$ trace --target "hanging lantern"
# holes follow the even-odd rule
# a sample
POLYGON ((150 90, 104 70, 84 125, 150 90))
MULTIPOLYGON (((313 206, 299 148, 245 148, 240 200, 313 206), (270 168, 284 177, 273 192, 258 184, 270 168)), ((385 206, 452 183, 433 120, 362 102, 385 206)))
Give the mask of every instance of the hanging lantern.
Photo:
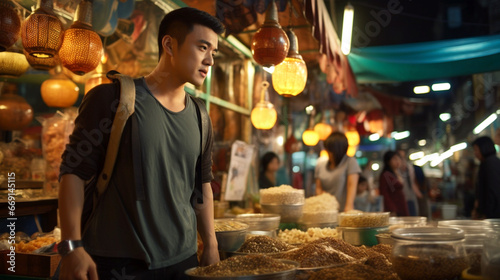
POLYGON ((251 121, 255 128, 264 130, 271 129, 275 125, 277 118, 277 113, 275 109, 273 104, 267 100, 266 95, 267 97, 267 88, 269 87, 269 83, 265 80, 262 84, 261 100, 256 105, 251 112, 251 121))
POLYGON ((93 70, 97 67, 102 55, 103 48, 101 40, 98 34, 92 30, 91 22, 92 16, 92 4, 86 0, 82 0, 78 6, 74 23, 71 26, 65 33, 63 43, 59 53, 62 65, 78 75, 82 75, 93 70))
POLYGON ((307 67, 302 57, 298 52, 298 41, 296 36, 292 30, 288 29, 286 32, 290 42, 290 47, 287 56, 284 61, 276 66, 272 76, 273 86, 276 92, 281 95, 287 97, 297 96, 299 94, 304 90, 307 79, 307 67))
POLYGON ((18 77, 25 73, 29 67, 28 61, 26 59, 25 55, 18 53, 6 51, 0 53, 0 75, 14 76, 18 77))
POLYGON ((38 0, 37 8, 34 13, 29 16, 24 22, 22 26, 22 43, 26 52, 33 56, 41 58, 49 58, 55 56, 61 47, 64 31, 62 23, 53 12, 53 0, 38 0))
POLYGON ((72 106, 76 102, 78 98, 79 93, 79 89, 77 85, 63 74, 59 72, 58 74, 43 82, 41 86, 41 95, 43 100, 47 106, 52 107, 64 108, 72 106))
POLYGON ((266 67, 268 67, 280 64, 285 58, 288 52, 290 43, 288 38, 278 22, 278 14, 275 2, 274 0, 269 5, 268 9, 266 12, 266 18, 264 23, 258 31, 254 35, 251 42, 251 49, 253 57, 256 62, 266 67))
POLYGON ((345 132, 345 135, 348 141, 349 146, 357 146, 360 142, 360 138, 359 133, 355 130, 349 130, 345 132))
POLYGON ((21 21, 18 15, 12 6, 8 3, 1 1, 0 4, 0 52, 4 51, 10 47, 18 40, 20 33, 21 25, 21 21))
POLYGON ((319 135, 317 132, 312 129, 307 129, 303 132, 302 137, 302 139, 305 145, 310 146, 316 146, 320 140, 319 135))
POLYGON ((0 96, 0 130, 8 130, 6 131, 20 130, 26 128, 31 122, 33 118, 33 111, 32 107, 28 104, 24 98, 14 93, 5 93, 0 96))
POLYGON ((369 112, 366 115, 364 123, 365 129, 366 130, 372 133, 378 133, 379 135, 383 135, 384 127, 384 113, 380 110, 373 110, 369 112))
POLYGON ((326 140, 328 137, 333 131, 333 130, 332 126, 322 121, 322 122, 317 123, 314 127, 314 131, 315 131, 318 133, 320 140, 326 140))
POLYGON ((348 156, 353 157, 355 156, 357 150, 356 146, 348 146, 348 149, 346 153, 348 156))
POLYGON ((327 151, 325 150, 321 150, 319 157, 323 157, 328 158, 329 156, 327 151))
POLYGON ((41 58, 29 55, 24 49, 23 52, 29 65, 35 69, 38 70, 46 71, 52 69, 57 66, 60 62, 59 57, 57 54, 55 56, 46 58, 41 58))

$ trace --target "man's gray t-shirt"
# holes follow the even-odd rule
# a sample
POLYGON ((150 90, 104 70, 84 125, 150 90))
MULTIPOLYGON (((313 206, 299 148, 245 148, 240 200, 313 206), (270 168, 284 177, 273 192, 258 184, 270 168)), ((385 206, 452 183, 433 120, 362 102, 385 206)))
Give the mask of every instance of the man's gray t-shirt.
POLYGON ((345 206, 347 193, 347 176, 351 174, 357 174, 361 172, 361 170, 355 158, 350 157, 345 155, 340 162, 338 166, 333 169, 328 168, 328 164, 329 162, 327 157, 323 158, 320 158, 317 162, 315 169, 315 179, 319 179, 322 187, 324 191, 329 193, 335 196, 339 204, 339 211, 343 211, 345 206))
MULTIPOLYGON (((137 79, 136 84, 136 94, 135 113, 139 130, 139 137, 141 145, 145 200, 137 200, 130 141, 130 121, 125 128, 112 177, 105 193, 101 196, 99 205, 89 223, 88 229, 83 237, 86 249, 92 255, 141 259, 147 263, 150 269, 165 267, 182 261, 196 253, 197 248, 196 217, 191 202, 191 198, 195 185, 196 163, 201 150, 200 143, 201 139, 195 102, 186 96, 186 107, 179 112, 173 112, 163 107, 147 88, 144 79, 137 79)), ((203 183, 213 179, 209 170, 204 170, 203 183)), ((82 178, 86 177, 78 174, 82 178)))

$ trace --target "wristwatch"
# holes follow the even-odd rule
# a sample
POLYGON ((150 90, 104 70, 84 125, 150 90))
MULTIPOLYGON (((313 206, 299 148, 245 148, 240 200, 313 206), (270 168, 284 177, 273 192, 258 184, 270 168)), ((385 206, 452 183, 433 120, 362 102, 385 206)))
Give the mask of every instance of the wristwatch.
POLYGON ((57 246, 57 250, 60 255, 63 256, 64 256, 70 253, 76 249, 76 248, 81 247, 83 246, 83 242, 80 240, 62 240, 57 246))

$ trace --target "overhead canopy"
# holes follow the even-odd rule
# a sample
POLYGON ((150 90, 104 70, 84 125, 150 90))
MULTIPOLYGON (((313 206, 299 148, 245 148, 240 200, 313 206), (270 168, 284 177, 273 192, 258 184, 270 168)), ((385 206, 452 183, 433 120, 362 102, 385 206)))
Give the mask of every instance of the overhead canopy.
POLYGON ((381 46, 352 49, 348 57, 351 67, 355 74, 358 83, 413 81, 459 76, 500 70, 500 35, 478 37, 450 40, 436 41, 401 45, 381 46))

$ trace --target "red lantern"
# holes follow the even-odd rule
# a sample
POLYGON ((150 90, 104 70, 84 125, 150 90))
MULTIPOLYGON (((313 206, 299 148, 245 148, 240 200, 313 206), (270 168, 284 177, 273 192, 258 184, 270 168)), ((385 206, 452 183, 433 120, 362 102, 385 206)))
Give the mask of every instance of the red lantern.
POLYGON ((269 5, 266 15, 266 20, 259 30, 253 36, 251 44, 251 51, 256 62, 266 67, 277 65, 284 61, 288 53, 290 42, 284 30, 283 30, 278 22, 278 15, 276 5, 273 0, 269 5))
POLYGON ((21 24, 20 18, 16 12, 11 5, 2 1, 0 4, 0 52, 4 51, 13 45, 18 39, 20 34, 21 24))

